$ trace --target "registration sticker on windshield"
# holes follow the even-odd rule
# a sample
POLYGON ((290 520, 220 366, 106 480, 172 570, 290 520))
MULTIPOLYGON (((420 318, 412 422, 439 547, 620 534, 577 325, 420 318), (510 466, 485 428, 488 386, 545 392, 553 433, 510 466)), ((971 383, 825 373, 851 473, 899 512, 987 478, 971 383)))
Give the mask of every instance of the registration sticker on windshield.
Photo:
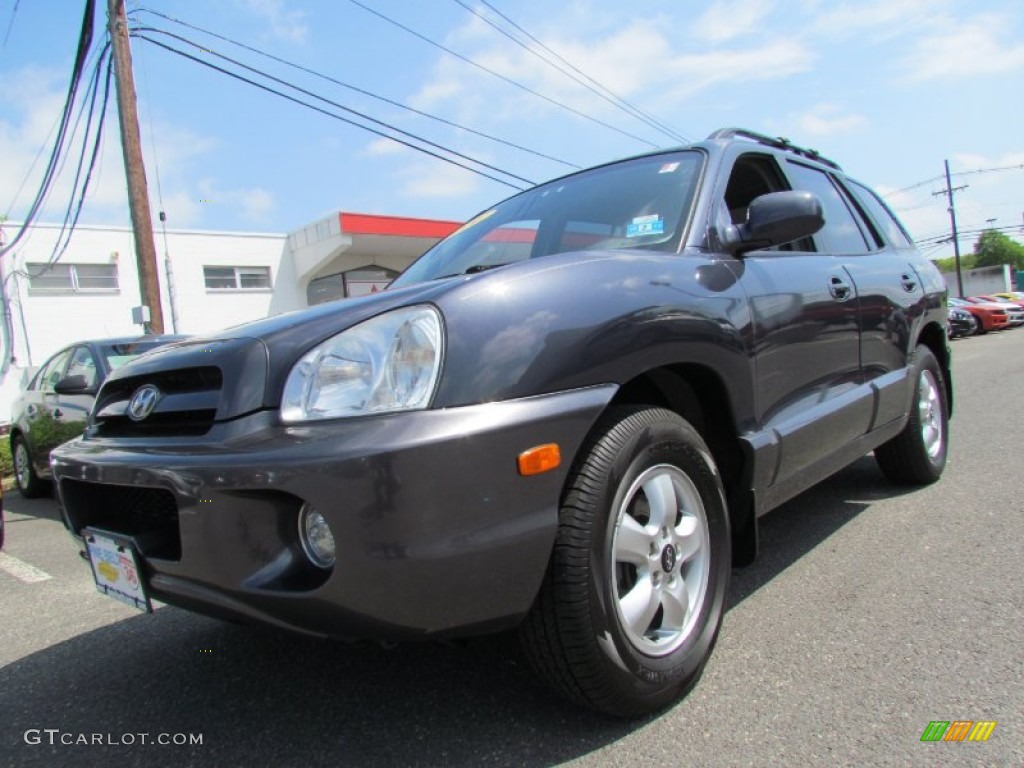
POLYGON ((657 214, 636 217, 627 225, 626 234, 628 238, 659 234, 664 234, 664 220, 657 214))
POLYGON ((679 162, 670 162, 662 165, 659 170, 659 174, 671 173, 676 171, 679 168, 680 164, 679 162))

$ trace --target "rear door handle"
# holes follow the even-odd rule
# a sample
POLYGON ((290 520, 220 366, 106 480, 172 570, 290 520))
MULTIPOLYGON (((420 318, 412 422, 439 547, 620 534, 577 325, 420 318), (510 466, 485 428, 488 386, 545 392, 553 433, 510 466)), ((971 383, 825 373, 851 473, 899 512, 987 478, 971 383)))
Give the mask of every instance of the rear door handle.
POLYGON ((913 292, 917 286, 917 281, 909 274, 905 273, 901 275, 901 285, 906 292, 913 292))
POLYGON ((839 301, 846 301, 851 297, 852 293, 850 285, 840 277, 836 276, 831 276, 829 284, 829 291, 833 298, 839 301))

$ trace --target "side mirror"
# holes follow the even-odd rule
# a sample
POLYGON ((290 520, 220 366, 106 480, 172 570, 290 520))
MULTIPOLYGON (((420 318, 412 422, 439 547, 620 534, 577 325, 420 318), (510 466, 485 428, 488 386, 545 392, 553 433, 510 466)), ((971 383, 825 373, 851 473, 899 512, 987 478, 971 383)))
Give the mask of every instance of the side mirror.
POLYGON ((93 390, 89 385, 86 376, 81 374, 77 374, 64 377, 58 381, 54 387, 55 391, 59 394, 92 394, 93 390))
POLYGON ((821 202, 814 194, 804 191, 782 191, 762 195, 754 199, 748 207, 747 221, 743 224, 727 227, 723 239, 727 248, 736 254, 793 242, 818 232, 825 224, 821 202))

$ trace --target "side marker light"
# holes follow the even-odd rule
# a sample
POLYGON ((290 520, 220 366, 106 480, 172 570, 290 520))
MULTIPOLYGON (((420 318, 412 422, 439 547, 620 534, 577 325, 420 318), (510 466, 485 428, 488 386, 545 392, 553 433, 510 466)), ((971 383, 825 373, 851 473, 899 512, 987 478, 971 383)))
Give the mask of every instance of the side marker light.
POLYGON ((557 444, 551 443, 533 447, 519 454, 517 461, 519 473, 524 476, 530 476, 540 474, 557 468, 561 462, 560 448, 557 444))

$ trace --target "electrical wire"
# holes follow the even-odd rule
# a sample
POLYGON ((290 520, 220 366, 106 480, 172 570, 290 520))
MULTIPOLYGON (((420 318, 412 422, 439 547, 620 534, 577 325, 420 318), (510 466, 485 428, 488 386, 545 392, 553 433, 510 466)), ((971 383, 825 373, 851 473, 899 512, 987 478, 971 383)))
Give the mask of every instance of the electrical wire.
POLYGON ((171 22, 218 39, 276 62, 376 100, 426 118, 517 150, 578 170, 581 166, 472 128, 430 113, 414 108, 392 99, 385 97, 304 66, 295 63, 226 36, 170 16, 154 10, 142 7, 131 11, 146 13, 157 16, 171 22))
MULTIPOLYGON (((99 117, 96 123, 96 132, 92 144, 92 152, 89 158, 89 165, 82 182, 77 204, 72 215, 72 203, 70 202, 58 235, 57 245, 53 250, 46 268, 41 273, 52 267, 68 249, 84 205, 85 199, 89 192, 89 183, 92 179, 103 138, 103 121, 111 93, 111 83, 114 73, 114 63, 109 58, 106 62, 106 80, 103 86, 103 100, 99 110, 99 117), (61 245, 59 240, 60 236, 65 236, 61 245)), ((75 176, 77 184, 82 165, 80 160, 75 176)), ((89 115, 91 119, 92 109, 90 105, 89 115)), ((84 151, 81 158, 86 157, 84 151)), ((83 137, 83 150, 85 139, 83 137)))
MULTIPOLYGON (((235 79, 332 118, 390 140, 422 153, 456 166, 521 192, 523 187, 505 180, 413 143, 316 106, 204 60, 139 33, 138 38, 235 79)), ((443 151, 456 154, 453 150, 443 149, 443 151)), ((483 162, 472 160, 483 165, 483 162)), ((513 178, 512 174, 506 174, 513 178)))
POLYGON ((532 186, 535 182, 434 142, 358 111, 258 69, 199 45, 193 41, 173 33, 151 27, 142 27, 135 30, 136 33, 147 32, 154 32, 171 37, 237 66, 346 112, 407 137, 458 157, 532 186))
MULTIPOLYGON (((981 234, 988 231, 1007 232, 1017 232, 1024 231, 1024 225, 1017 224, 997 227, 989 227, 970 229, 958 229, 957 236, 958 240, 981 234)), ((915 245, 942 244, 952 241, 952 235, 948 232, 943 234, 925 237, 915 241, 915 245)))
POLYGON ((45 265, 36 271, 16 270, 17 274, 30 278, 39 277, 51 270, 59 261, 69 246, 84 204, 102 145, 103 125, 108 104, 113 70, 112 61, 108 56, 109 42, 102 50, 95 66, 85 98, 88 104, 85 130, 72 184, 71 192, 56 242, 45 265), (102 104, 95 120, 96 128, 93 132, 95 107, 99 92, 98 83, 101 76, 104 62, 106 65, 105 80, 102 104), (92 150, 88 151, 90 134, 92 134, 92 150), (85 162, 87 153, 90 157, 87 168, 85 162))
POLYGON ((78 42, 72 74, 53 147, 39 188, 18 231, 7 245, 0 247, 0 257, 12 250, 25 235, 38 215, 54 181, 63 152, 67 149, 66 144, 67 128, 72 114, 76 96, 80 85, 85 62, 93 41, 93 20, 95 9, 95 0, 87 0, 78 42))
POLYGON ((367 6, 358 0, 348 0, 353 4, 371 14, 466 63, 500 80, 568 112, 653 148, 657 149, 658 145, 627 131, 623 130, 545 95, 519 82, 492 70, 467 57, 456 52, 403 24, 367 6))
MULTIPOLYGON (((965 171, 954 172, 950 173, 950 177, 956 177, 1014 170, 1024 170, 1024 164, 1018 164, 1016 165, 1011 165, 976 169, 965 171)), ((922 181, 909 186, 886 193, 883 197, 887 197, 941 181, 945 181, 945 175, 940 175, 922 181)))
POLYGON ((6 47, 18 10, 20 4, 20 0, 15 0, 11 15, 4 37, 3 42, 1 47, 6 47))
POLYGON ((557 61, 552 61, 496 23, 478 10, 472 7, 463 0, 453 0, 460 6, 549 66, 634 118, 674 140, 689 143, 687 138, 676 132, 653 116, 627 101, 578 68, 485 0, 481 3, 502 19, 520 34, 557 61))

